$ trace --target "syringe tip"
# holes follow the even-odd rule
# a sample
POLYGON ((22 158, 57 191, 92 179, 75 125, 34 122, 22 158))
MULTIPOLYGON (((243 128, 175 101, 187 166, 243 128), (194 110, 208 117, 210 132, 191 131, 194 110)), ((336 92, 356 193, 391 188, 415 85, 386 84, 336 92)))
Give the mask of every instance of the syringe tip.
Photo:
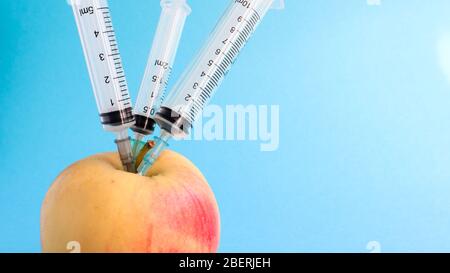
POLYGON ((124 169, 128 172, 135 173, 136 171, 135 167, 133 163, 133 158, 130 140, 129 136, 122 133, 119 133, 117 138, 116 138, 115 142, 118 148, 119 156, 122 163, 124 169))
POLYGON ((139 133, 135 133, 135 138, 134 142, 132 146, 133 159, 135 162, 136 158, 144 145, 146 144, 141 141, 144 139, 145 135, 139 133))
POLYGON ((133 163, 134 162, 130 162, 126 163, 123 163, 124 170, 131 173, 136 173, 136 169, 133 163))
POLYGON ((143 163, 138 167, 137 172, 139 175, 144 176, 145 176, 149 169, 150 169, 154 162, 154 160, 149 161, 145 160, 143 160, 143 163))
POLYGON ((155 144, 154 146, 145 156, 138 168, 138 174, 142 176, 145 176, 160 154, 165 148, 168 144, 168 140, 170 139, 170 134, 166 133, 163 131, 160 137, 156 137, 155 140, 155 144))

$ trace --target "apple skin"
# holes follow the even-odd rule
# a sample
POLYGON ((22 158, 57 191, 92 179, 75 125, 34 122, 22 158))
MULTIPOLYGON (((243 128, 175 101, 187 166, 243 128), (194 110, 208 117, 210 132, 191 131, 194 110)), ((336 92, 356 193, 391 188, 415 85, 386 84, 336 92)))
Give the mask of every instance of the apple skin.
POLYGON ((59 175, 48 191, 41 209, 41 243, 43 252, 69 252, 70 244, 77 243, 82 252, 216 252, 219 244, 220 228, 220 220, 218 206, 213 193, 201 172, 188 160, 175 152, 166 150, 161 155, 145 177, 123 171, 118 155, 114 153, 98 154, 75 163, 59 175))

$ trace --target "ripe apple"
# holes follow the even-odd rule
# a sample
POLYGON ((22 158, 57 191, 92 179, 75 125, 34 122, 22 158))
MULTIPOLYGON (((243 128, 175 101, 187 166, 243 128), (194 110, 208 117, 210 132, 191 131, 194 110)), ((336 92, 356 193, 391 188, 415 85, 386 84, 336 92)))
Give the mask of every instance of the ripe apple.
POLYGON ((141 176, 123 171, 118 155, 114 153, 99 154, 77 162, 62 172, 50 188, 43 203, 41 211, 41 242, 43 252, 68 252, 75 243, 82 252, 217 252, 219 237, 219 211, 214 195, 201 172, 187 159, 173 151, 164 151, 149 171, 147 176, 141 176))

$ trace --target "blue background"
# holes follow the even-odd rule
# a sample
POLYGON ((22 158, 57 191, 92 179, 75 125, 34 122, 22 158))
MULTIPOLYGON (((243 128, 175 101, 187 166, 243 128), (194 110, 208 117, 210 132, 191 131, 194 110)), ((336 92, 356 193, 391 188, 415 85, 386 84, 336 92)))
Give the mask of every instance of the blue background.
MULTIPOLYGON (((287 10, 270 12, 243 52, 213 100, 218 105, 251 104, 280 105, 280 146, 276 152, 260 152, 259 142, 205 141, 175 142, 172 147, 192 160, 206 176, 217 197, 221 212, 221 236, 220 251, 281 251, 285 252, 340 251, 367 252, 366 246, 369 241, 379 241, 383 251, 450 251, 450 20, 450 1, 381 0, 381 6, 371 6, 364 0, 287 0, 287 10)), ((70 7, 62 0, 40 1, 10 0, 0 2, 2 13, 0 25, 0 134, 0 251, 40 251, 39 226, 40 205, 48 188, 58 173, 75 161, 96 153, 115 149, 112 136, 101 129, 76 28, 70 7)), ((130 89, 134 99, 145 67, 149 48, 159 16, 159 1, 138 0, 128 1, 111 0, 110 5, 130 89)), ((171 86, 198 49, 227 5, 228 1, 191 0, 192 14, 188 19, 175 66, 171 86)))

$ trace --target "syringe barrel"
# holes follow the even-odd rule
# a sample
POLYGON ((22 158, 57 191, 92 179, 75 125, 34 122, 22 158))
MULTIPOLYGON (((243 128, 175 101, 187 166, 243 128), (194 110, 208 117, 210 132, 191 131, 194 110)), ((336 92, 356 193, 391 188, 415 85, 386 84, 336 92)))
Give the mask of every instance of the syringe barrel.
POLYGON ((185 0, 161 0, 161 6, 162 10, 156 32, 154 38, 143 79, 138 94, 138 98, 134 110, 136 120, 136 124, 131 129, 141 134, 147 135, 153 132, 155 123, 154 117, 164 99, 164 94, 166 90, 168 82, 185 23, 187 16, 192 11, 185 0))
POLYGON ((197 116, 201 113, 204 107, 210 100, 214 93, 229 70, 235 59, 265 15, 272 5, 273 0, 232 0, 228 8, 210 35, 207 41, 196 57, 169 94, 156 115, 155 119, 160 127, 166 131, 171 133, 174 137, 182 138, 189 133, 189 129, 197 116))
POLYGON ((134 125, 134 117, 132 113, 132 106, 124 71, 110 14, 107 0, 71 0, 72 7, 77 25, 92 85, 101 122, 105 130, 110 131, 121 131, 134 125))

